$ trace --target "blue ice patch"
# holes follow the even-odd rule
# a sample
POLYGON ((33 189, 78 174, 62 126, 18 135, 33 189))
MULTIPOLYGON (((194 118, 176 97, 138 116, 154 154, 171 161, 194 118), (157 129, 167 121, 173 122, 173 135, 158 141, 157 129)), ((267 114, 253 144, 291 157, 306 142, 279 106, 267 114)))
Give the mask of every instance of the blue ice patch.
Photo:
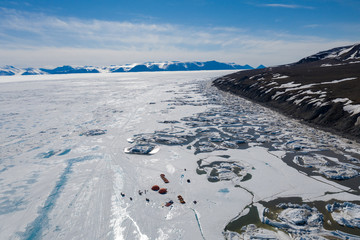
POLYGON ((26 209, 25 208, 23 205, 24 203, 24 199, 18 197, 14 199, 11 199, 6 197, 2 197, 1 199, 0 197, 0 215, 8 214, 17 211, 26 209))
POLYGON ((217 192, 225 193, 229 193, 230 192, 228 188, 224 188, 222 189, 221 189, 217 192))
POLYGON ((40 153, 38 156, 38 157, 45 158, 49 158, 55 155, 57 152, 53 151, 55 150, 51 150, 48 152, 44 153, 40 153))
POLYGON ((70 149, 65 149, 65 150, 58 154, 58 156, 62 156, 67 154, 72 150, 70 149))
POLYGON ((46 200, 43 207, 39 209, 38 213, 38 217, 31 223, 27 226, 25 232, 18 233, 22 239, 31 240, 37 239, 41 239, 43 229, 48 227, 49 218, 49 214, 55 206, 56 202, 60 195, 66 184, 68 179, 68 175, 72 174, 72 166, 77 163, 95 159, 100 158, 100 156, 96 156, 92 155, 93 156, 87 156, 70 159, 67 161, 67 165, 60 177, 55 186, 46 200))

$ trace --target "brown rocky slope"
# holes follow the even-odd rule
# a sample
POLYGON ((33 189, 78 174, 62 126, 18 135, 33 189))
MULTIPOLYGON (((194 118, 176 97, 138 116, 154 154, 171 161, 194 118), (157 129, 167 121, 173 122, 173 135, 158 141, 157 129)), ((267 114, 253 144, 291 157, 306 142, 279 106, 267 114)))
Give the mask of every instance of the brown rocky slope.
POLYGON ((237 72, 217 79, 213 81, 213 85, 222 90, 236 94, 275 109, 285 114, 304 121, 321 128, 360 141, 360 44, 356 44, 351 46, 340 47, 321 52, 303 59, 295 63, 261 69, 249 70, 237 72))

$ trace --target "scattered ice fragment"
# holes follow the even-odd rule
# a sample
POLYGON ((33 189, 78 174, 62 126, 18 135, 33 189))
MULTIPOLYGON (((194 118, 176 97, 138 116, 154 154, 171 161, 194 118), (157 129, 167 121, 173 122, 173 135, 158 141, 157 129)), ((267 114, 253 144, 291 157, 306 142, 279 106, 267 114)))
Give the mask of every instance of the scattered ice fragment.
POLYGON ((246 143, 246 140, 242 139, 235 140, 235 143, 238 144, 242 144, 246 143))
POLYGON ((290 149, 297 151, 299 151, 303 149, 304 147, 305 146, 298 144, 302 141, 294 140, 292 141, 290 141, 286 143, 286 146, 290 149))
POLYGON ((303 226, 306 224, 307 224, 308 219, 311 215, 311 212, 307 209, 292 208, 288 208, 281 212, 280 216, 279 214, 279 219, 283 221, 287 221, 291 224, 297 225, 299 226, 303 226))
POLYGON ((155 138, 155 142, 163 144, 172 145, 180 145, 185 143, 186 141, 187 143, 187 139, 186 139, 182 137, 172 136, 156 136, 155 138))
POLYGON ((360 164, 360 160, 356 158, 350 157, 348 160, 353 163, 360 164))
POLYGON ((270 225, 281 229, 285 229, 289 232, 293 232, 295 233, 300 232, 304 230, 311 231, 316 231, 322 228, 323 220, 323 216, 316 208, 312 208, 305 204, 302 205, 289 203, 282 203, 276 206, 281 209, 283 209, 278 215, 277 219, 270 219, 264 216, 264 222, 270 225))
POLYGON ((106 133, 106 130, 98 129, 91 129, 93 130, 89 130, 80 134, 80 136, 91 136, 102 135, 106 133))
POLYGON ((296 151, 298 151, 302 150, 303 147, 300 145, 293 145, 293 149, 296 151))
POLYGON ((352 178, 358 176, 359 174, 357 170, 348 167, 342 166, 328 166, 324 167, 320 167, 318 172, 324 175, 328 178, 338 180, 344 180, 352 178))
POLYGON ((233 142, 228 141, 224 141, 222 144, 223 147, 235 149, 236 148, 238 148, 237 144, 233 142))
POLYGON ((159 121, 159 123, 169 124, 173 124, 180 123, 179 121, 173 120, 166 120, 162 121, 159 121))
POLYGON ((124 149, 124 152, 130 154, 151 155, 154 154, 158 152, 160 148, 158 146, 151 144, 135 144, 135 145, 124 149))
POLYGON ((223 138, 219 137, 211 137, 210 140, 212 142, 222 142, 225 140, 223 138))
POLYGON ((206 174, 209 182, 228 181, 240 181, 244 180, 245 181, 251 179, 251 176, 249 176, 248 171, 246 167, 240 165, 239 163, 230 161, 229 162, 225 161, 221 162, 219 161, 216 161, 212 162, 200 162, 198 163, 199 165, 197 169, 197 173, 201 175, 202 174, 206 174), (207 164, 202 164, 202 163, 206 163, 207 164))
POLYGON ((310 155, 311 156, 305 155, 301 156, 295 156, 293 162, 298 165, 303 167, 310 168, 318 168, 322 166, 328 165, 328 162, 322 157, 315 155, 316 156, 310 155))
POLYGON ((347 227, 356 228, 360 228, 360 205, 348 202, 340 203, 336 202, 333 204, 327 204, 326 208, 331 214, 331 215, 335 221, 339 224, 347 227))
MULTIPOLYGON (((279 234, 273 231, 262 228, 257 228, 255 224, 250 224, 245 226, 241 229, 242 233, 233 232, 229 231, 225 232, 224 235, 225 239, 234 240, 252 239, 263 240, 274 240, 283 239, 281 238, 280 238, 279 234)), ((286 239, 288 238, 283 238, 286 239)))

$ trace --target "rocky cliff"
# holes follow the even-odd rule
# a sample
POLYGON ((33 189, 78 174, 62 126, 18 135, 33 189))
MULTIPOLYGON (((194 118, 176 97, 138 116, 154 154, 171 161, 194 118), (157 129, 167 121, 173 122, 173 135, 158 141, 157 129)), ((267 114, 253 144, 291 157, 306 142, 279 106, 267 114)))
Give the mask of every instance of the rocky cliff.
POLYGON ((340 47, 321 52, 305 58, 295 63, 268 68, 242 71, 216 79, 213 84, 221 90, 230 92, 239 95, 277 110, 292 117, 300 119, 308 123, 316 126, 360 141, 360 44, 350 46, 340 47))

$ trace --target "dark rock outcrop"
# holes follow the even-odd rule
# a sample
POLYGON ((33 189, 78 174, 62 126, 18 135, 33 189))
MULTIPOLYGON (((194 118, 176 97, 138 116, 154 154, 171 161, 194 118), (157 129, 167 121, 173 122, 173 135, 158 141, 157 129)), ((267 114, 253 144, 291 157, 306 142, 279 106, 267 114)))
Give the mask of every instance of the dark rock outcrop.
POLYGON ((220 89, 226 91, 239 95, 279 111, 287 115, 304 121, 308 123, 326 130, 352 138, 360 140, 360 44, 351 46, 341 47, 322 52, 303 59, 296 63, 268 68, 243 71, 228 75, 215 80, 213 84, 220 89))

